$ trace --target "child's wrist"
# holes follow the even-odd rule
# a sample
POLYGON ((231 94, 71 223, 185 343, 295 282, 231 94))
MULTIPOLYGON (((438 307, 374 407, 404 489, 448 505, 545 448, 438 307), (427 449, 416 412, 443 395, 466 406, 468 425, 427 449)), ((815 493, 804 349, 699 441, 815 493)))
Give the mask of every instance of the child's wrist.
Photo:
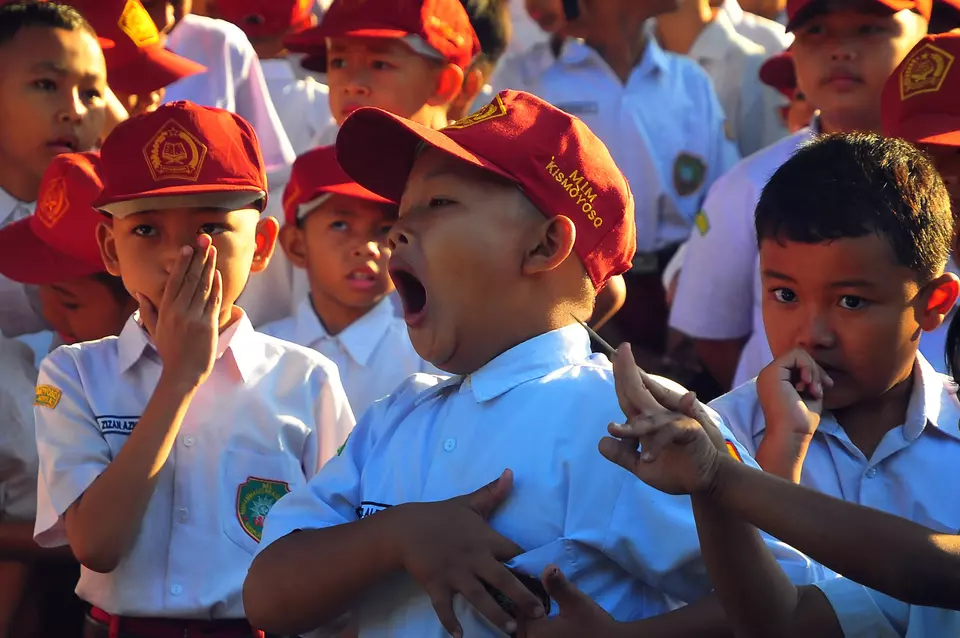
POLYGON ((156 387, 155 394, 162 393, 168 398, 174 400, 187 400, 191 398, 198 388, 200 384, 198 379, 191 378, 168 369, 164 368, 161 374, 156 387))

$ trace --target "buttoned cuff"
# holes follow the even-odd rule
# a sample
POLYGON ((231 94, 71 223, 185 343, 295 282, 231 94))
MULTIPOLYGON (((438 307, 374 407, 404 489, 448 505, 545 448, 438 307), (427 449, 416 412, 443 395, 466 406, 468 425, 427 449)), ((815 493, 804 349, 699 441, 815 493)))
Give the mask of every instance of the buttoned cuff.
POLYGON ((844 634, 845 638, 901 638, 899 634, 891 625, 874 600, 869 589, 845 578, 839 578, 818 583, 814 585, 823 592, 835 612, 844 634))

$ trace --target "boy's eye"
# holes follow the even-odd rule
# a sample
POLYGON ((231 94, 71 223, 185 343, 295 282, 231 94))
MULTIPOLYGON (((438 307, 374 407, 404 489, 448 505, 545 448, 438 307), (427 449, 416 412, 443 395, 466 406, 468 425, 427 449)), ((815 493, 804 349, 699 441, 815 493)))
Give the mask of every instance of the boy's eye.
POLYGON ((57 88, 57 84, 53 81, 45 78, 34 81, 33 85, 34 87, 44 91, 55 91, 57 88))
POLYGON ((865 24, 860 27, 859 32, 865 34, 870 34, 881 33, 885 31, 885 29, 879 25, 871 24, 865 24))
POLYGON ((92 101, 101 99, 103 96, 101 91, 97 89, 91 89, 83 92, 83 96, 86 101, 92 101))
POLYGON ((430 208, 437 207, 449 205, 455 203, 451 200, 440 197, 430 198, 429 205, 430 208))
POLYGON ((346 65, 346 61, 342 58, 328 58, 328 68, 335 69, 343 69, 346 65))
POLYGON ((67 303, 65 302, 61 304, 64 309, 74 311, 80 309, 80 305, 76 303, 67 303))
POLYGON ((150 237, 155 235, 156 231, 153 227, 148 225, 143 224, 135 227, 132 229, 133 234, 143 237, 150 237))
POLYGON ((226 231, 224 224, 218 223, 208 223, 204 224, 200 227, 200 234, 206 234, 212 236, 218 235, 226 231))
POLYGON ((782 303, 791 303, 796 301, 796 294, 791 290, 787 288, 776 288, 772 292, 776 300, 782 303))
POLYGON ((330 229, 339 232, 345 232, 349 230, 349 225, 347 222, 340 220, 335 220, 330 225, 330 229))
POLYGON ((817 24, 812 24, 803 29, 802 32, 805 35, 820 35, 824 33, 825 29, 823 25, 817 24))
POLYGON ((852 295, 846 295, 841 298, 839 304, 843 309, 855 310, 862 309, 868 303, 863 298, 852 295))
POLYGON ((387 224, 385 225, 384 225, 379 229, 378 234, 382 236, 387 236, 390 232, 392 229, 392 224, 387 224))
POLYGON ((393 65, 388 62, 380 60, 374 60, 371 64, 372 67, 377 70, 387 70, 393 68, 393 65))

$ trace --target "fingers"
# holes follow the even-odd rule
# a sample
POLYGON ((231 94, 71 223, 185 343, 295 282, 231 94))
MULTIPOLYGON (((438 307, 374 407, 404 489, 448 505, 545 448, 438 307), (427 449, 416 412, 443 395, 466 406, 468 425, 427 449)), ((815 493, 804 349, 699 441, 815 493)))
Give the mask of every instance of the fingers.
POLYGON ((200 272, 197 283, 190 301, 189 308, 190 313, 197 315, 202 314, 207 308, 211 294, 215 277, 218 273, 216 269, 216 247, 210 246, 200 272))
POLYGON ((813 358, 804 350, 794 350, 789 356, 784 367, 786 371, 781 371, 781 379, 785 373, 798 392, 806 392, 816 399, 822 399, 824 387, 829 387, 833 386, 833 380, 813 358))
POLYGON ((206 303, 205 312, 206 315, 215 319, 219 317, 222 304, 222 275, 218 270, 214 270, 212 286, 206 303))
POLYGON ((181 249, 176 261, 167 281, 160 304, 161 307, 168 307, 179 295, 184 283, 184 279, 188 270, 193 263, 195 250, 190 246, 183 246, 181 249))
POLYGON ((460 624, 453 610, 453 591, 443 586, 425 588, 427 593, 431 599, 432 605, 439 620, 447 632, 452 636, 457 638, 461 638, 463 634, 460 624))
POLYGON ((561 614, 573 612, 582 604, 589 601, 588 597, 568 580, 559 568, 550 564, 543 572, 541 580, 550 598, 557 603, 561 614))
POLYGON ((607 460, 616 464, 633 473, 637 465, 640 461, 640 455, 637 450, 637 440, 621 439, 609 437, 604 437, 599 443, 598 448, 600 452, 607 460))
POLYGON ((149 299, 140 293, 136 293, 135 297, 139 304, 140 317, 149 334, 155 337, 158 318, 158 312, 156 308, 149 299))
POLYGON ((485 519, 489 518, 499 505, 505 498, 512 488, 513 474, 510 469, 506 469, 497 479, 466 496, 466 505, 485 519))
POLYGON ((615 358, 614 376, 617 393, 621 408, 625 415, 630 416, 663 409, 654 398, 644 383, 634 359, 629 344, 624 343, 617 351, 615 358))
POLYGON ((694 439, 701 429, 700 425, 695 421, 678 413, 665 412, 660 414, 630 420, 625 424, 611 423, 608 427, 609 433, 615 437, 639 440, 641 447, 639 459, 645 462, 650 462, 656 459, 664 447, 673 443, 687 443, 694 439))

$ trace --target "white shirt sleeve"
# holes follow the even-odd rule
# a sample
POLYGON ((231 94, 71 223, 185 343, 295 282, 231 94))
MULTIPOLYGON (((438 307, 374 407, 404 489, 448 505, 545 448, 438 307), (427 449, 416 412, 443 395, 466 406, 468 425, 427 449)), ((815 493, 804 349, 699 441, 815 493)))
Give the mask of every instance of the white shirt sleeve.
POLYGON ((36 515, 38 461, 32 403, 34 396, 37 372, 33 365, 33 354, 27 346, 18 342, 0 337, 0 521, 18 521, 32 520, 36 515))
POLYGON ((9 337, 13 337, 40 332, 49 328, 40 311, 40 305, 36 287, 23 285, 0 275, 0 334, 9 337))
POLYGON ((707 82, 708 92, 706 121, 711 123, 710 127, 712 143, 705 185, 707 189, 728 172, 740 161, 741 157, 735 141, 728 137, 728 130, 727 117, 721 105, 711 82, 707 82))
POLYGON ((355 426, 355 419, 335 365, 331 362, 322 368, 324 372, 324 379, 316 395, 316 408, 317 420, 315 430, 318 447, 315 454, 311 454, 304 462, 304 469, 308 480, 317 474, 326 463, 337 456, 338 452, 347 440, 355 426))
POLYGON ((738 126, 738 139, 740 152, 745 157, 770 145, 790 134, 780 114, 780 107, 786 103, 786 99, 776 90, 759 81, 759 69, 764 60, 757 56, 747 56, 744 61, 744 67, 739 89, 741 93, 739 113, 737 114, 738 126))
POLYGON ((845 638, 902 638, 903 634, 895 629, 874 600, 872 591, 859 584, 844 578, 839 578, 815 584, 821 590, 831 604, 843 631, 845 638))

